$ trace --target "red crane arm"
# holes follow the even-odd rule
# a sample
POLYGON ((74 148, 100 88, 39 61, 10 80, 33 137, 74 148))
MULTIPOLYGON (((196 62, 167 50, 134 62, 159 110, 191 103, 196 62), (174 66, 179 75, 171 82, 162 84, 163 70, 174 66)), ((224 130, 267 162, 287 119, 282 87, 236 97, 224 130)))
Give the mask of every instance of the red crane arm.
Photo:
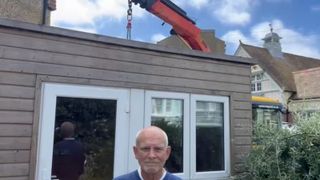
POLYGON ((185 12, 169 0, 132 0, 135 4, 139 3, 141 7, 145 9, 158 17, 163 20, 167 23, 171 25, 176 33, 184 39, 192 49, 199 50, 205 52, 211 52, 210 48, 209 48, 203 40, 201 36, 201 31, 190 18, 187 17, 185 12))

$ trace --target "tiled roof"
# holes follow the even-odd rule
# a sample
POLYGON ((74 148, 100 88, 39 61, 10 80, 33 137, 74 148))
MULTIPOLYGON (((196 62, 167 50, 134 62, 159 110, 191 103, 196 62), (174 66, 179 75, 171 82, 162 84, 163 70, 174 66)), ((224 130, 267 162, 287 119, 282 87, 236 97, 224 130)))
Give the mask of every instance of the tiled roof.
POLYGON ((320 59, 316 59, 287 53, 283 53, 283 58, 276 58, 271 55, 266 48, 257 47, 240 43, 240 45, 251 57, 257 61, 259 66, 271 76, 271 78, 275 80, 281 88, 285 91, 296 91, 296 88, 292 72, 307 69, 316 67, 320 67, 320 59))

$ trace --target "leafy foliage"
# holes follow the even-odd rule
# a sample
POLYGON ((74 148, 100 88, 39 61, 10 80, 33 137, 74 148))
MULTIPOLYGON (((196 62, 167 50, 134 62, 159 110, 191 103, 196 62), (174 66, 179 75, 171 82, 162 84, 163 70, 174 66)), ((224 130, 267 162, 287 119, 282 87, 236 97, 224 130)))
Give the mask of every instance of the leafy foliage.
POLYGON ((246 164, 247 172, 240 175, 235 179, 253 179, 257 180, 268 179, 291 180, 313 180, 320 179, 320 113, 308 117, 297 114, 295 119, 295 123, 294 127, 290 129, 268 128, 264 124, 259 124, 255 126, 254 144, 252 150, 248 156, 246 164))

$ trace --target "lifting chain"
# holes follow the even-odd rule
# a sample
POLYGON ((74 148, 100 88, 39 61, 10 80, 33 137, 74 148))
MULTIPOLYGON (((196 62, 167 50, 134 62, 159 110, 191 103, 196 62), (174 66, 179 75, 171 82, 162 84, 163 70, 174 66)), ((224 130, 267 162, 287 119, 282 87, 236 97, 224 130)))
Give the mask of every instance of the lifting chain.
POLYGON ((126 26, 127 30, 127 39, 130 40, 131 40, 131 36, 132 20, 132 0, 128 0, 128 4, 127 17, 127 28, 126 26))

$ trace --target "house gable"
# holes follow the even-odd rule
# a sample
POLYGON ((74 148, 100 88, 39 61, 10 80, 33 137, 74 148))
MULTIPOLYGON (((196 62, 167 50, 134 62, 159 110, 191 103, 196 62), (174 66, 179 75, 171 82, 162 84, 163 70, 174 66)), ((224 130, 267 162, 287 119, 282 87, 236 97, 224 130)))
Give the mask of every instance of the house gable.
POLYGON ((243 50, 239 50, 236 55, 243 54, 244 50, 250 57, 255 59, 261 68, 265 70, 280 87, 284 91, 295 92, 296 88, 293 77, 292 72, 296 71, 310 68, 320 66, 320 61, 316 59, 295 55, 287 53, 283 53, 283 58, 275 58, 269 53, 267 49, 248 45, 241 43, 240 46, 243 50))

